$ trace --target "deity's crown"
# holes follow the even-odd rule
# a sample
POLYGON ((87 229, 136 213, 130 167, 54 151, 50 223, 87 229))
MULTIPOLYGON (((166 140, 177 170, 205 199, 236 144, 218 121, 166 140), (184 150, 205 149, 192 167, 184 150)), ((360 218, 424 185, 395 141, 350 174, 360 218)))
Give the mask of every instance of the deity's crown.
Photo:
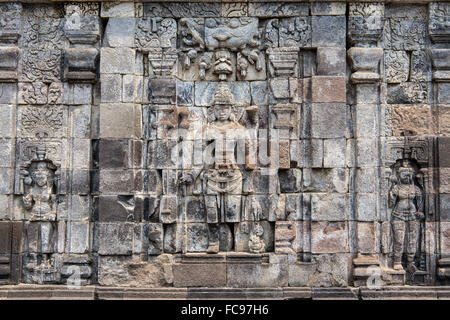
POLYGON ((411 172, 413 171, 413 167, 411 165, 410 161, 406 160, 404 160, 403 159, 402 164, 399 168, 399 172, 408 171, 406 172, 411 172))
POLYGON ((229 86, 224 83, 219 83, 213 98, 213 104, 217 105, 233 105, 234 101, 233 96, 229 87, 229 86))

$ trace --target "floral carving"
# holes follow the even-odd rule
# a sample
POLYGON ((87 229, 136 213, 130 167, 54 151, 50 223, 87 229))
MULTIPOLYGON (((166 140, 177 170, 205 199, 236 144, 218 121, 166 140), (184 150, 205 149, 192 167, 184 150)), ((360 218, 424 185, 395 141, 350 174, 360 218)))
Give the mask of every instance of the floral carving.
POLYGON ((174 48, 176 45, 176 35, 177 29, 175 20, 170 18, 166 19, 158 18, 141 18, 138 22, 136 28, 135 35, 136 45, 140 48, 144 49, 149 48, 174 48))
POLYGON ((27 50, 24 50, 22 55, 23 69, 21 76, 25 81, 34 81, 53 82, 58 81, 60 77, 61 61, 61 52, 57 50, 46 50, 31 49, 27 50))
POLYGON ((390 21, 390 27, 391 34, 390 36, 391 48, 395 50, 410 50, 422 48, 425 46, 426 31, 425 22, 426 21, 415 19, 391 18, 390 21))
POLYGON ((32 137, 41 139, 43 138, 58 137, 62 135, 62 131, 64 124, 64 111, 62 107, 27 107, 20 113, 20 127, 22 136, 32 137))
POLYGON ((297 46, 303 47, 307 45, 311 38, 311 32, 310 21, 308 17, 295 17, 297 18, 282 19, 280 28, 279 32, 279 36, 280 46, 284 47, 297 46))
POLYGON ((405 51, 401 51, 387 50, 385 53, 385 63, 386 81, 389 83, 399 83, 404 82, 408 80, 409 70, 409 56, 405 51))

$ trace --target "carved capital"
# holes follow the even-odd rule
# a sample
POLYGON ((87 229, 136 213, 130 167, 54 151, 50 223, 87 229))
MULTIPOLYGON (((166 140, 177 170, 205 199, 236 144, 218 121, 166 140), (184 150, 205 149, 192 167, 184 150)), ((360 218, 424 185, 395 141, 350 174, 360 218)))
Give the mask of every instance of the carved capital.
POLYGON ((432 61, 433 71, 432 75, 433 81, 438 82, 450 82, 450 49, 430 49, 430 54, 432 61))
POLYGON ((351 81, 354 83, 375 83, 379 81, 380 75, 378 69, 379 63, 383 55, 383 50, 380 48, 357 48, 355 47, 348 50, 348 57, 351 62, 353 72, 351 76, 351 81))
POLYGON ((96 69, 97 61, 99 53, 97 49, 93 48, 70 48, 65 50, 65 57, 67 65, 66 75, 67 81, 80 82, 92 82, 96 80, 96 69))
POLYGON ((0 82, 15 82, 18 78, 17 69, 19 54, 19 48, 15 47, 0 47, 0 82))

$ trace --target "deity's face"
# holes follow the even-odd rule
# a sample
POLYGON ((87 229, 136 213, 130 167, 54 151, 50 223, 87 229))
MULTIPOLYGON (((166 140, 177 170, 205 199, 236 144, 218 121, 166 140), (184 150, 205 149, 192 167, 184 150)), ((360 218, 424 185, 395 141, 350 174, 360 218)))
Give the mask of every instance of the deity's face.
POLYGON ((411 181, 410 172, 406 170, 405 171, 401 171, 400 174, 400 181, 404 184, 409 184, 411 181))
POLYGON ((225 121, 229 119, 231 114, 231 105, 215 105, 214 110, 215 117, 220 121, 225 121))
POLYGON ((33 180, 39 187, 43 187, 47 185, 49 174, 49 172, 45 163, 41 162, 37 164, 36 168, 32 171, 31 175, 33 179, 33 180))

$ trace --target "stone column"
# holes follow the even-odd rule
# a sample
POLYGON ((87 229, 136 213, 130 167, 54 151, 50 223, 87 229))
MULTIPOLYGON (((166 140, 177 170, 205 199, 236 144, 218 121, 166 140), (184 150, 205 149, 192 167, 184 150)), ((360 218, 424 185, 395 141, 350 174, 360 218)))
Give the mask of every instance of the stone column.
POLYGON ((18 41, 20 37, 20 16, 23 6, 19 3, 2 3, 0 6, 0 19, 4 22, 0 35, 0 140, 0 220, 0 272, 2 275, 1 284, 19 283, 21 276, 21 247, 22 235, 21 237, 22 223, 20 217, 15 218, 13 206, 13 184, 14 176, 13 172, 14 164, 15 129, 15 116, 17 108, 17 93, 18 69, 19 54, 18 41))
POLYGON ((380 102, 380 62, 383 55, 383 49, 379 47, 384 24, 384 4, 374 3, 349 3, 348 37, 352 47, 348 51, 348 56, 351 63, 352 72, 350 78, 354 91, 354 99, 352 109, 353 113, 354 137, 354 166, 352 192, 355 197, 353 224, 351 232, 354 236, 353 251, 357 257, 353 260, 353 268, 354 284, 364 286, 370 274, 369 267, 373 265, 379 266, 378 250, 379 218, 379 153, 380 135, 379 126, 380 102))
POLYGON ((438 248, 437 267, 437 276, 441 283, 448 285, 450 278, 450 242, 449 238, 450 222, 450 187, 448 182, 450 178, 450 164, 449 160, 450 154, 450 128, 447 123, 450 112, 450 31, 448 23, 448 17, 450 14, 450 4, 441 2, 433 2, 428 5, 429 11, 428 31, 432 42, 430 50, 430 54, 432 62, 432 82, 434 95, 434 109, 437 115, 437 123, 439 136, 438 141, 438 156, 437 171, 438 177, 435 181, 435 192, 438 193, 437 198, 437 216, 435 217, 436 225, 430 226, 430 231, 439 239, 436 243, 438 248))

